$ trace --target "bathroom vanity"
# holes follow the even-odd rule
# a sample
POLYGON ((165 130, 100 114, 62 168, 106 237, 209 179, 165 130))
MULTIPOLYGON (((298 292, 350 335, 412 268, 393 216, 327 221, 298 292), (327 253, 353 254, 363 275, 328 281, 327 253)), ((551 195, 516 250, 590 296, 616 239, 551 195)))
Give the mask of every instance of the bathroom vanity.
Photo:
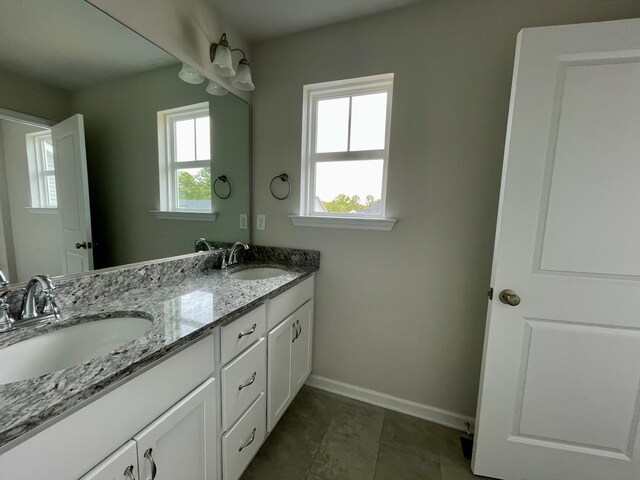
POLYGON ((38 377, 0 385, 0 478, 23 479, 182 479, 237 480, 290 404, 311 371, 313 328, 314 274, 319 265, 319 252, 254 247, 249 262, 228 271, 212 268, 219 260, 215 251, 79 277, 59 286, 59 304, 64 316, 59 323, 41 328, 39 332, 10 332, 0 339, 0 351, 28 337, 82 322, 101 322, 107 317, 127 312, 135 318, 145 314, 153 323, 145 333, 113 351, 74 366, 38 377))

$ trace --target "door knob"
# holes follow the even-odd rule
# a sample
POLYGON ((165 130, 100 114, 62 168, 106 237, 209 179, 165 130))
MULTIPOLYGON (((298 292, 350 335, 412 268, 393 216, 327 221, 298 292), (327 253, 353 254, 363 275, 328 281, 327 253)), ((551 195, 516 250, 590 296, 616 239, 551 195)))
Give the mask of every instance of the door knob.
POLYGON ((516 306, 520 304, 521 299, 514 291, 509 289, 506 289, 500 292, 499 298, 502 303, 512 306, 516 306))
POLYGON ((86 242, 86 241, 84 242, 75 244, 76 249, 83 249, 92 248, 92 246, 91 242, 86 242))

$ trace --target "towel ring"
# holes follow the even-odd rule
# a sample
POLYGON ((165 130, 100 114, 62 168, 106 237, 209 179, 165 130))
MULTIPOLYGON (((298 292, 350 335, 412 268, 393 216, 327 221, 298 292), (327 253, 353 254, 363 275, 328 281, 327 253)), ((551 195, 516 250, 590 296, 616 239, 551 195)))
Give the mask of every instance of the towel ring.
POLYGON ((216 196, 221 199, 228 199, 231 194, 232 190, 230 181, 227 179, 226 175, 221 175, 216 178, 213 185, 213 190, 216 196), (227 195, 223 196, 218 193, 216 189, 216 185, 218 181, 222 181, 223 183, 227 183, 229 187, 229 191, 227 195))
POLYGON ((283 200, 289 197, 291 192, 291 185, 289 181, 288 176, 286 173, 284 173, 280 175, 277 175, 271 180, 270 185, 270 190, 273 197, 279 200, 283 200), (273 183, 276 179, 280 179, 282 182, 286 182, 288 186, 288 191, 285 196, 281 196, 281 197, 275 194, 273 190, 273 183))

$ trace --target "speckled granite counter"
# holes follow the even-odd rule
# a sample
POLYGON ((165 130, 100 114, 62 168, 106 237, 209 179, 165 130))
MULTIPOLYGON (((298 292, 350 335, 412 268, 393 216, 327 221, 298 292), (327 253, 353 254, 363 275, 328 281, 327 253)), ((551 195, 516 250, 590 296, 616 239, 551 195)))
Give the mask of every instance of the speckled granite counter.
POLYGON ((104 272, 95 273, 61 281, 56 295, 63 316, 58 323, 0 334, 0 349, 35 335, 83 322, 103 318, 124 312, 153 318, 153 325, 147 333, 112 352, 75 366, 39 377, 0 386, 0 453, 42 424, 92 398, 110 386, 147 367, 151 364, 210 333, 217 326, 230 322, 310 276, 319 269, 319 252, 265 247, 252 247, 241 266, 230 270, 252 266, 275 266, 288 271, 284 275, 262 280, 234 280, 223 271, 214 268, 220 261, 220 252, 210 252, 104 272))

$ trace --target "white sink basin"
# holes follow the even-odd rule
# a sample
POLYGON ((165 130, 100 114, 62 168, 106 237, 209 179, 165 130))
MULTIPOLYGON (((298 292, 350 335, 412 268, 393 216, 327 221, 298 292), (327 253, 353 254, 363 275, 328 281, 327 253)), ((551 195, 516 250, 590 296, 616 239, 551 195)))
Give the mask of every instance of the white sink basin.
POLYGON ((250 268, 233 273, 228 276, 234 279, 245 280, 258 280, 271 278, 283 275, 288 273, 284 270, 276 268, 260 267, 250 268))
POLYGON ((86 362, 94 358, 112 351, 145 333, 153 325, 150 320, 137 317, 119 317, 92 321, 60 329, 24 340, 0 350, 0 385, 36 377, 86 362))

